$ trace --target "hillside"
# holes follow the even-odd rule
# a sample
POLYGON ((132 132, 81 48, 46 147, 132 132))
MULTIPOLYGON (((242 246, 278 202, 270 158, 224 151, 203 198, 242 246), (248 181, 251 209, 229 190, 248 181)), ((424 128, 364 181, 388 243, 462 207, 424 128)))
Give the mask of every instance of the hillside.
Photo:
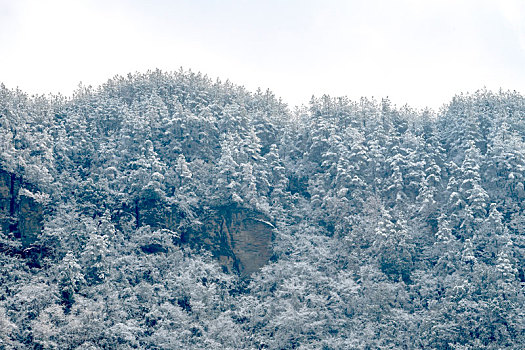
POLYGON ((250 92, 229 82, 213 81, 202 75, 183 70, 171 73, 156 71, 113 78, 99 88, 80 87, 73 96, 32 96, 0 85, 0 349, 26 349, 521 349, 525 341, 525 238, 525 98, 516 92, 481 91, 456 97, 437 112, 392 106, 387 99, 351 101, 345 98, 320 97, 293 111, 269 91, 250 92))

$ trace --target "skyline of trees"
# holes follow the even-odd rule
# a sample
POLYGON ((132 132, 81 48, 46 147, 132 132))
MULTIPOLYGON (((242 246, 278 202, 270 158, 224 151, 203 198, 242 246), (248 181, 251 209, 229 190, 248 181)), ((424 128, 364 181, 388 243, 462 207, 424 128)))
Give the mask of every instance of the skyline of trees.
MULTIPOLYGON (((36 268, 22 258, 1 252, 0 345, 10 348, 59 349, 207 348, 310 349, 390 348, 395 349, 519 349, 524 342, 525 215, 525 98, 516 92, 492 92, 485 90, 457 96, 437 112, 393 106, 388 99, 351 101, 346 98, 313 97, 308 105, 292 111, 269 91, 251 93, 229 82, 212 81, 204 75, 182 71, 169 73, 156 71, 113 78, 99 88, 81 87, 68 99, 60 96, 34 97, 0 86, 0 169, 18 176, 48 202, 42 231, 32 244, 48 249, 36 268), (226 207, 244 208, 264 215, 275 227, 272 259, 249 279, 225 272, 211 253, 183 240, 188 233, 202 231, 209 212, 226 207), (157 251, 143 248, 155 243, 157 251)), ((12 232, 0 232, 2 244, 17 246, 12 232)))

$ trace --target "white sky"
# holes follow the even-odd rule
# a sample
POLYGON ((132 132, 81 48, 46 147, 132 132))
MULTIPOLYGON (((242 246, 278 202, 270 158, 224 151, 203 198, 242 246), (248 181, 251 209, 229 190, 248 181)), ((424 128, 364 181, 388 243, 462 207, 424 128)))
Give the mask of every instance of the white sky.
POLYGON ((81 82, 96 86, 117 74, 160 68, 165 71, 178 70, 180 66, 204 73, 213 78, 228 79, 251 90, 269 88, 291 106, 307 103, 312 95, 348 96, 354 100, 362 96, 381 98, 388 96, 395 104, 437 108, 459 92, 475 91, 480 88, 517 90, 525 94, 525 0, 260 0, 147 0, 0 0, 0 81, 10 88, 18 87, 30 93, 62 92, 68 96, 81 82))

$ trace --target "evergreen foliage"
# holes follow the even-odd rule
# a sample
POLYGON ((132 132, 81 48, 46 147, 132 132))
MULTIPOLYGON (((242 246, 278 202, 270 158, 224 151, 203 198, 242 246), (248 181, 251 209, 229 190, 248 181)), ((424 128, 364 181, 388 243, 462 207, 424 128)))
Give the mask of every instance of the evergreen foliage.
POLYGON ((34 186, 30 198, 46 204, 44 227, 27 247, 4 225, 0 226, 0 348, 13 349, 427 349, 522 349, 525 342, 525 239, 525 98, 517 93, 480 91, 456 97, 438 112, 396 108, 386 99, 352 101, 324 96, 293 112, 269 91, 251 93, 229 82, 213 81, 203 75, 183 70, 170 73, 158 71, 115 77, 99 88, 80 86, 71 99, 60 96, 32 96, 0 86, 0 169, 34 186), (276 228, 272 257, 266 266, 248 278, 225 272, 211 254, 185 242, 186 235, 200 228, 209 210, 231 205, 266 215, 276 228))

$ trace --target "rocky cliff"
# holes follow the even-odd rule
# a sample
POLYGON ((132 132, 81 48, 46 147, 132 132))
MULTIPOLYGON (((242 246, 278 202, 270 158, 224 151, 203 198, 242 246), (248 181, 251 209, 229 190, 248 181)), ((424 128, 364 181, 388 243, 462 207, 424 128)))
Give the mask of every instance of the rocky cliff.
POLYGON ((171 205, 153 189, 150 188, 139 195, 134 212, 137 227, 149 226, 153 229, 164 230, 171 232, 178 232, 183 241, 193 246, 209 250, 219 261, 226 271, 239 273, 243 277, 249 276, 267 263, 273 253, 272 247, 273 233, 274 228, 265 215, 249 209, 230 206, 210 209, 199 217, 201 223, 200 227, 191 229, 181 228, 181 221, 185 219, 185 213, 175 205, 171 205))
POLYGON ((13 224, 11 219, 14 212, 14 183, 13 185, 14 178, 12 175, 4 171, 0 170, 0 229, 4 232, 9 232, 12 225, 13 224))
POLYGON ((29 247, 35 242, 43 227, 44 211, 46 200, 46 196, 37 191, 29 185, 24 183, 21 179, 13 174, 0 169, 0 229, 5 233, 10 233, 20 240, 23 248, 29 247))
POLYGON ((209 249, 227 271, 237 271, 241 276, 245 277, 257 271, 267 263, 273 253, 272 248, 272 243, 274 228, 265 216, 260 213, 243 208, 231 207, 223 207, 212 211, 204 218, 202 229, 198 232, 191 232, 187 238, 191 243, 199 245, 209 249))

